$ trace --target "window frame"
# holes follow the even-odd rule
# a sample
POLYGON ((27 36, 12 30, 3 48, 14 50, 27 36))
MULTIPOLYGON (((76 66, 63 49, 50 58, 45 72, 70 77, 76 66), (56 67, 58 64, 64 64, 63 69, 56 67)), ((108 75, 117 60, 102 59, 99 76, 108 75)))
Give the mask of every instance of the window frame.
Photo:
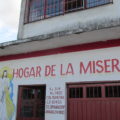
MULTIPOLYGON (((44 7, 43 5, 44 9, 43 12, 44 10, 43 18, 35 20, 32 21, 31 19, 31 22, 29 16, 30 18, 30 2, 33 0, 26 0, 25 7, 24 20, 24 24, 30 23, 46 19, 53 17, 62 15, 77 11, 79 11, 92 8, 101 6, 109 4, 113 4, 113 0, 103 0, 105 1, 109 1, 105 3, 105 2, 102 4, 95 5, 90 7, 90 5, 88 8, 87 4, 88 6, 87 1, 88 0, 81 0, 83 3, 84 4, 80 7, 76 7, 75 9, 67 10, 66 11, 65 4, 66 6, 66 1, 70 1, 68 0, 63 0, 63 11, 62 12, 60 11, 53 13, 53 15, 49 15, 49 13, 47 16, 46 11, 48 7, 46 3, 47 1, 48 0, 43 0, 44 2, 44 7)), ((79 0, 71 0, 72 2, 75 1, 77 2, 79 0)), ((60 1, 59 4, 60 6, 60 1)))

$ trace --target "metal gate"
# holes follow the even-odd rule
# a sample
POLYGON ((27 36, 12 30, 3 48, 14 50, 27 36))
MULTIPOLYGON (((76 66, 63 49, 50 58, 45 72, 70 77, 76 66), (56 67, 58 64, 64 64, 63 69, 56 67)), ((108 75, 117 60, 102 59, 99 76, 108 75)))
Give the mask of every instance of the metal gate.
POLYGON ((19 94, 18 101, 18 105, 17 120, 44 120, 45 112, 45 86, 22 86, 20 87, 19 88, 19 94))
POLYGON ((93 84, 74 85, 68 85, 68 120, 120 120, 120 83, 111 83, 95 84, 91 83, 93 84))

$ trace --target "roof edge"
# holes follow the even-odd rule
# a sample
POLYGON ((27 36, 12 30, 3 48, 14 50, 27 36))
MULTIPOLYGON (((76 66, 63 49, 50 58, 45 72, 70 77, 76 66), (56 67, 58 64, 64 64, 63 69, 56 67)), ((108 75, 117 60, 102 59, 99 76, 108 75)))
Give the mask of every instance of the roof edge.
POLYGON ((0 48, 3 49, 6 47, 13 45, 16 45, 29 42, 36 41, 41 41, 51 39, 53 38, 67 36, 73 34, 81 34, 81 33, 93 31, 103 29, 118 27, 120 27, 120 18, 115 18, 117 19, 107 19, 104 21, 100 23, 99 22, 99 21, 95 23, 96 22, 89 23, 85 26, 80 26, 80 23, 78 27, 79 28, 75 28, 71 30, 66 30, 58 32, 46 34, 41 35, 37 36, 24 39, 9 41, 9 42, 0 43, 0 48))

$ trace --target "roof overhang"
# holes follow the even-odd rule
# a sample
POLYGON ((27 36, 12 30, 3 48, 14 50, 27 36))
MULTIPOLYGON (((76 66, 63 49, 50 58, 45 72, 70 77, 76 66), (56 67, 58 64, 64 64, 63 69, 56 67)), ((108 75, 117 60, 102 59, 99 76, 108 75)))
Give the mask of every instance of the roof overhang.
POLYGON ((53 34, 37 36, 35 37, 21 40, 17 40, 9 42, 3 43, 0 44, 0 56, 4 56, 11 55, 15 54, 28 53, 36 51, 51 49, 62 47, 74 45, 89 43, 100 41, 104 41, 114 39, 120 39, 120 27, 118 24, 117 26, 109 27, 102 29, 97 30, 97 29, 92 30, 84 32, 82 32, 78 29, 79 30, 68 31, 64 31, 57 33, 53 33, 53 34))

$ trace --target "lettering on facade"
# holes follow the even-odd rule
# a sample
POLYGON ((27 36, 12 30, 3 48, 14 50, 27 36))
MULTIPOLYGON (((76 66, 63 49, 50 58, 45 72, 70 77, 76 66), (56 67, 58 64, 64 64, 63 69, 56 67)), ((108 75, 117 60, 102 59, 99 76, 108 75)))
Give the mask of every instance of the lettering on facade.
POLYGON ((64 102, 65 100, 64 94, 63 96, 64 91, 61 91, 63 90, 59 87, 50 87, 49 90, 49 96, 46 96, 46 113, 53 114, 64 114, 65 108, 64 102))
POLYGON ((40 66, 28 67, 22 68, 24 67, 18 68, 13 69, 13 76, 16 78, 29 78, 34 77, 32 78, 39 77, 50 77, 67 76, 72 76, 78 73, 81 75, 92 74, 108 73, 119 72, 120 72, 120 60, 118 59, 104 59, 106 60, 102 60, 86 61, 80 61, 79 64, 76 65, 75 63, 59 64, 58 66, 57 64, 51 65, 45 65, 44 67, 40 66), (77 70, 75 69, 78 68, 77 70))

